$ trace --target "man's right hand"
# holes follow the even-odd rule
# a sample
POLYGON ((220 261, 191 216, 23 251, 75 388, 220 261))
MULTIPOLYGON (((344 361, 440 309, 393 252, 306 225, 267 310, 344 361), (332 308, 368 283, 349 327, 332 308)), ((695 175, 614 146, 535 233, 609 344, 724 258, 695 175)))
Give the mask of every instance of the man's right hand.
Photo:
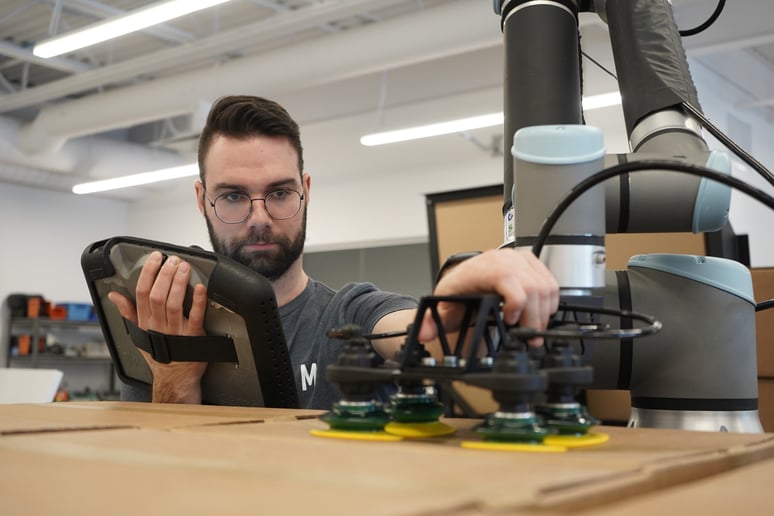
MULTIPOLYGON (((193 289, 193 298, 191 307, 187 317, 184 313, 183 305, 191 274, 190 264, 175 256, 170 256, 165 262, 160 252, 154 251, 148 258, 141 271, 136 286, 135 303, 117 292, 109 292, 108 299, 114 303, 123 317, 131 321, 144 330, 150 330, 169 335, 202 336, 206 334, 203 326, 207 300, 206 287, 198 283, 193 289)), ((201 403, 201 390, 200 381, 208 365, 203 362, 174 362, 163 364, 155 361, 147 352, 140 350, 151 370, 153 377, 153 401, 175 403, 201 403)))
MULTIPOLYGON (((502 312, 504 321, 507 325, 513 325, 518 322, 521 326, 538 330, 546 330, 551 315, 557 311, 559 300, 559 285, 550 271, 531 251, 524 249, 503 248, 484 252, 462 262, 457 265, 440 279, 433 294, 437 296, 445 296, 493 293, 500 295, 503 300, 502 312)), ((452 303, 440 303, 439 314, 445 324, 453 323, 446 327, 453 327, 461 318, 460 305, 452 303)), ((429 310, 425 315, 419 334, 420 341, 426 342, 436 338, 438 330, 429 310)), ((533 346, 543 345, 543 337, 535 337, 528 342, 533 346)))

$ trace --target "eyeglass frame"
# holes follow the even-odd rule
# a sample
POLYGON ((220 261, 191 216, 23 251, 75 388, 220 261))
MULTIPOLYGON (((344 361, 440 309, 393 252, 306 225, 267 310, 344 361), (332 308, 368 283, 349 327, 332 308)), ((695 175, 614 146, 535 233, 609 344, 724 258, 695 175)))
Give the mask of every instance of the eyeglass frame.
POLYGON ((254 201, 260 200, 264 202, 264 209, 269 216, 274 220, 288 220, 294 218, 301 210, 302 205, 305 198, 305 193, 300 192, 291 188, 279 188, 269 192, 263 197, 250 198, 246 193, 238 192, 247 197, 250 202, 250 207, 246 215, 242 220, 234 222, 229 222, 222 219, 215 207, 215 203, 220 199, 237 192, 225 192, 219 195, 212 200, 208 197, 206 187, 203 188, 205 198, 213 209, 216 216, 223 224, 241 224, 248 220, 254 211, 253 205, 254 201), (266 208, 266 199, 269 195, 280 191, 292 192, 299 196, 299 202, 297 210, 291 215, 287 217, 277 218, 266 208))

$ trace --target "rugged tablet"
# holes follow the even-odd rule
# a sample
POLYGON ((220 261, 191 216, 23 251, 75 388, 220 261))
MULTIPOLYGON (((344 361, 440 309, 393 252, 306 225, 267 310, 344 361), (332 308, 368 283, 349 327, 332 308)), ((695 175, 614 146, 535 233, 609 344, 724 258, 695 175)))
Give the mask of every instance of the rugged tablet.
POLYGON ((158 361, 205 361, 209 364, 202 381, 202 402, 212 404, 278 407, 294 408, 299 405, 287 347, 272 286, 266 278, 229 258, 208 251, 126 236, 119 236, 90 244, 82 254, 81 264, 101 327, 117 373, 122 381, 135 385, 150 385, 152 381, 150 369, 137 348, 145 349, 158 361), (208 303, 205 318, 206 337, 169 336, 142 330, 123 318, 107 296, 110 291, 117 291, 133 299, 137 279, 143 263, 155 249, 167 256, 175 255, 188 262, 192 269, 191 284, 202 282, 207 288, 208 303))

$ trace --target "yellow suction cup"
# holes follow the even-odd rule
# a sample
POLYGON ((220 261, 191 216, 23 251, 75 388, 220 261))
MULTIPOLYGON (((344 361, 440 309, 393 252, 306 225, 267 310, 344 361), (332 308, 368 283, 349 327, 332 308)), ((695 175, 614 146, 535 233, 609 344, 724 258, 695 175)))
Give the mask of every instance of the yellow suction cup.
POLYGON ((401 436, 389 434, 383 431, 367 432, 348 431, 327 429, 312 429, 310 432, 313 436, 329 438, 351 440, 376 441, 399 441, 403 439, 401 436))
POLYGON ((595 433, 591 432, 580 436, 562 435, 550 435, 544 438, 544 444, 559 446, 567 448, 578 448, 594 446, 602 444, 609 440, 609 435, 604 433, 595 433))
POLYGON ((542 453, 559 453, 567 451, 567 447, 552 445, 541 443, 525 443, 513 442, 491 441, 462 441, 461 447, 469 449, 500 451, 511 451, 542 453))
POLYGON ((456 431, 455 427, 439 421, 421 423, 409 423, 391 422, 386 425, 384 429, 387 433, 407 438, 426 438, 449 435, 456 431))

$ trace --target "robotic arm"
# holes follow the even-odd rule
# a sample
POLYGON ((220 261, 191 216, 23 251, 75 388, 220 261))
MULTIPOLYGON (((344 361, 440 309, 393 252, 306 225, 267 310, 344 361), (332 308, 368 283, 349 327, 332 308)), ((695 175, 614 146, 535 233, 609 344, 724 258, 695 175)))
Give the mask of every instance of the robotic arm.
MULTIPOLYGON (((699 106, 671 9, 666 2, 649 0, 584 2, 552 0, 541 2, 506 0, 496 2, 496 11, 500 14, 505 46, 505 143, 515 152, 515 160, 507 155, 504 165, 504 215, 518 215, 518 235, 506 231, 506 241, 517 240, 516 246, 528 245, 528 236, 536 234, 547 213, 578 180, 565 166, 551 181, 564 183, 547 189, 540 176, 533 178, 535 192, 529 191, 520 181, 529 176, 531 165, 564 165, 602 152, 600 136, 583 124, 581 97, 580 49, 578 27, 578 11, 594 11, 608 21, 631 153, 604 156, 604 166, 635 161, 668 159, 708 167, 730 175, 730 162, 724 153, 709 150, 701 134, 701 124, 683 109, 682 105, 699 106), (550 128, 566 125, 573 134, 550 135, 550 128), (520 140, 513 146, 516 133, 523 129, 520 140), (524 157, 515 176, 513 165, 524 157), (575 150, 584 138, 588 147, 575 150), (541 145, 551 147, 541 156, 541 145)), ((582 217, 583 227, 570 229, 570 233, 602 236, 606 233, 691 231, 695 233, 720 229, 726 223, 730 201, 730 188, 703 178, 659 170, 613 178, 595 195, 590 191, 584 203, 588 206, 604 206, 603 218, 591 222, 589 215, 582 217)), ((564 219, 578 219, 571 211, 564 219)), ((591 266, 599 260, 592 252, 591 266)), ((588 174, 602 169, 598 164, 588 174)))
MULTIPOLYGON (((716 231, 727 223, 731 188, 703 177, 678 173, 662 168, 620 175, 590 189, 562 214, 539 255, 557 277, 566 300, 648 313, 663 322, 663 331, 646 339, 587 345, 584 360, 595 368, 593 388, 629 389, 633 400, 629 425, 754 432, 762 431, 757 411, 754 302, 749 271, 739 263, 724 259, 677 255, 645 255, 631 258, 627 271, 605 271, 605 233, 641 232, 716 231)), ((504 195, 505 245, 531 248, 550 213, 574 186, 610 165, 652 160, 702 166, 730 176, 730 159, 722 152, 710 151, 701 134, 702 126, 686 107, 699 105, 670 5, 664 0, 494 0, 495 12, 500 15, 505 47, 505 144, 513 153, 504 162, 504 195), (583 124, 578 12, 594 12, 608 22, 631 154, 606 155, 601 131, 583 124)), ((631 324, 622 318, 615 325, 631 324)))
POLYGON ((485 441, 524 444, 544 443, 548 432, 586 440, 595 421, 574 398, 579 388, 628 389, 633 403, 629 425, 723 431, 762 432, 758 414, 754 323, 756 308, 749 269, 727 259, 682 255, 642 255, 631 258, 626 271, 605 270, 605 234, 612 232, 715 231, 726 223, 732 185, 774 209, 774 198, 730 176, 729 159, 708 149, 695 116, 698 103, 670 8, 665 0, 494 0, 505 39, 505 140, 513 155, 505 159, 503 208, 506 246, 527 247, 545 262, 559 282, 563 304, 546 331, 509 327, 501 320, 499 296, 424 297, 397 359, 374 367, 368 342, 383 335, 362 335, 359 328, 338 329, 332 336, 348 340, 346 351, 326 369, 327 380, 338 384, 344 396, 324 418, 334 432, 386 430, 388 434, 408 431, 405 425, 419 424, 423 436, 446 434, 437 419, 442 409, 424 389, 429 381, 458 402, 452 383, 458 381, 490 390, 498 406, 476 429, 485 441), (582 122, 578 13, 585 10, 599 13, 610 25, 632 153, 607 155, 601 131, 582 122), (417 332, 428 310, 438 325, 444 358, 440 365, 426 353, 417 332), (465 314, 453 347, 443 329, 437 303, 458 303, 465 314), (375 385, 388 381, 399 386, 388 411, 373 399, 375 385), (545 337, 546 347, 529 354, 526 342, 535 335, 545 337), (482 342, 486 342, 488 356, 478 354, 482 342))
MULTIPOLYGON (((699 103, 669 4, 664 1, 595 2, 596 9, 604 9, 599 13, 608 23, 622 98, 624 116, 632 154, 611 157, 620 162, 649 159, 668 159, 706 166, 730 175, 731 165, 725 153, 709 151, 701 133, 702 126, 682 108, 686 104, 699 109, 699 103)), ((706 179, 661 171, 654 171, 647 174, 640 174, 610 182, 606 188, 608 232, 659 232, 682 231, 700 232, 717 230, 726 223, 730 198, 730 189, 706 179)))

